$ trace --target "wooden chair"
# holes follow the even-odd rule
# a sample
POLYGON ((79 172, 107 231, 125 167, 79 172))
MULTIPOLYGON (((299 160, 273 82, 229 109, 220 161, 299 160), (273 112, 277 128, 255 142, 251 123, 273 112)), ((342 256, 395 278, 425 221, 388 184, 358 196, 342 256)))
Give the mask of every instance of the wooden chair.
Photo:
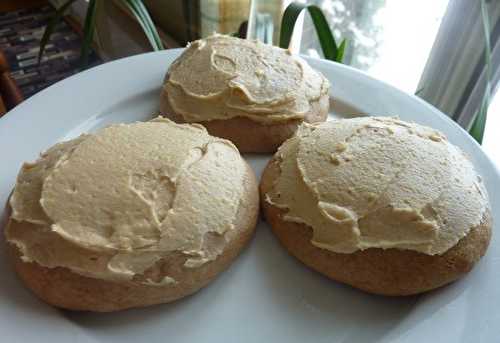
POLYGON ((0 117, 4 115, 8 111, 24 100, 22 93, 19 88, 10 74, 9 70, 9 66, 6 58, 4 54, 0 50, 0 117))

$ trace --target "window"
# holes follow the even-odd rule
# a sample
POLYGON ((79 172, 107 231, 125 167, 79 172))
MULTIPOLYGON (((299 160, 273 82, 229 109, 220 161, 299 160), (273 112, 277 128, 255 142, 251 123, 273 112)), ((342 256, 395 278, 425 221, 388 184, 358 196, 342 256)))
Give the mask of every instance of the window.
MULTIPOLYGON (((323 10, 331 25, 336 38, 348 38, 348 44, 345 57, 345 63, 362 70, 379 79, 389 83, 409 93, 415 92, 447 6, 449 0, 375 0, 371 1, 359 0, 315 0, 307 2, 316 4, 323 10)), ((320 48, 311 19, 307 15, 304 21, 304 26, 301 45, 301 52, 313 56, 320 56, 320 48)))

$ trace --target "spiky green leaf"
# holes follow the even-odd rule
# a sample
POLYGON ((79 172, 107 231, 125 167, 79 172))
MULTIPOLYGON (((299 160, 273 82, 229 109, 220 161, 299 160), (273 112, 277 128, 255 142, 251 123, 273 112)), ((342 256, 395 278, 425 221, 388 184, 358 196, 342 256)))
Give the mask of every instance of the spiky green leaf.
POLYGON ((481 14, 485 39, 485 54, 486 76, 486 86, 480 108, 475 115, 470 128, 469 127, 469 132, 474 139, 480 144, 482 144, 488 111, 489 105, 491 101, 491 53, 490 30, 490 26, 488 14, 485 1, 481 0, 481 14))
POLYGON ((281 23, 279 47, 288 48, 291 40, 296 21, 303 10, 307 9, 311 17, 313 23, 325 58, 334 61, 342 62, 342 60, 346 44, 346 40, 342 41, 340 48, 336 42, 325 17, 320 8, 314 5, 310 5, 292 2, 286 9, 283 15, 281 23))
POLYGON ((156 28, 146 8, 141 0, 122 0, 123 3, 135 17, 145 34, 150 44, 154 50, 163 50, 163 44, 156 28))
POLYGON ((37 61, 38 64, 40 64, 41 60, 47 44, 56 27, 58 23, 62 18, 65 12, 76 0, 67 0, 62 6, 57 9, 53 15, 45 28, 43 35, 40 42, 39 51, 37 61))
POLYGON ((345 49, 346 49, 347 41, 345 38, 341 43, 338 48, 338 52, 335 61, 341 63, 344 57, 345 49))
POLYGON ((95 25, 97 14, 97 0, 89 0, 89 2, 86 14, 83 31, 83 39, 80 54, 80 67, 83 69, 87 68, 88 64, 88 60, 95 30, 95 25))

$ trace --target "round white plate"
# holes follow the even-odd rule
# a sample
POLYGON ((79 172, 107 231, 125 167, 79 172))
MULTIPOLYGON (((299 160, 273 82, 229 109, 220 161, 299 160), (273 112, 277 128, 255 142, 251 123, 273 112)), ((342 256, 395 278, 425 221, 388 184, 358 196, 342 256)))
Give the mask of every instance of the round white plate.
MULTIPOLYGON (((39 301, 18 281, 6 260, 3 242, 0 246, 0 340, 7 342, 76 342, 288 342, 494 342, 500 338, 500 244, 495 234, 487 255, 467 277, 445 288, 417 297, 391 298, 369 295, 329 280, 308 269, 287 254, 270 232, 266 224, 260 221, 254 240, 234 264, 210 285, 196 294, 175 303, 109 314, 73 313, 57 310, 39 301)), ((0 204, 4 204, 14 184, 16 175, 23 161, 33 160, 43 150, 55 143, 115 122, 127 122, 150 119, 157 110, 160 87, 166 69, 181 50, 172 50, 135 56, 99 66, 58 83, 34 96, 0 119, 0 204)), ((450 140, 467 152, 482 175, 490 194, 495 223, 500 222, 500 180, 498 172, 479 147, 463 130, 437 110, 415 97, 403 93, 348 67, 330 62, 310 59, 310 63, 331 80, 335 115, 366 113, 377 115, 397 115, 404 119, 431 126, 444 132, 450 140)), ((249 155, 248 159, 259 177, 269 156, 249 155)))

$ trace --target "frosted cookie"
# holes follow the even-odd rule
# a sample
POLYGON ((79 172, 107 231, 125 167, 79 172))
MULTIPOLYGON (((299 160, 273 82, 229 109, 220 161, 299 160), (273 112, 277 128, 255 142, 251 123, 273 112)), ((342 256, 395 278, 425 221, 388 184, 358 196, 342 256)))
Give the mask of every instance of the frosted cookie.
POLYGON ((258 215, 258 191, 254 174, 231 142, 211 136, 199 125, 177 124, 161 118, 149 122, 113 125, 97 132, 55 145, 40 156, 36 162, 24 164, 19 174, 10 202, 11 213, 5 233, 16 271, 26 285, 41 299, 54 306, 73 310, 112 311, 173 301, 196 291, 208 283, 234 260, 252 236, 258 215))
POLYGON ((260 187, 262 207, 266 218, 278 238, 289 252, 307 265, 331 278, 369 292, 386 295, 408 295, 424 292, 447 284, 466 274, 485 253, 490 240, 492 224, 488 196, 480 177, 461 150, 448 142, 442 134, 430 128, 390 118, 365 117, 355 119, 335 121, 300 127, 296 135, 282 145, 264 171, 260 187))
POLYGON ((193 42, 170 67, 165 78, 161 93, 160 108, 162 114, 177 122, 200 123, 205 126, 210 134, 231 140, 241 152, 275 152, 279 145, 293 134, 302 122, 320 122, 326 119, 329 107, 329 81, 318 72, 314 70, 302 59, 283 49, 251 40, 246 40, 218 34, 193 42))

